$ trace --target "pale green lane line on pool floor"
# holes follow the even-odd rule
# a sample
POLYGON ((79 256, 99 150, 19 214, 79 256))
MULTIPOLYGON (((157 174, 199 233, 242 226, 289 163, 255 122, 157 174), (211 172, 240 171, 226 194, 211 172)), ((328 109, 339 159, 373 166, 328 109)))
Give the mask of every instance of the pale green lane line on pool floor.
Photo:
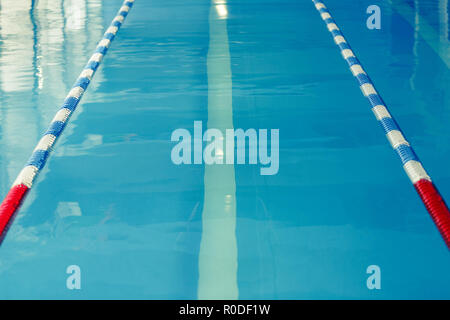
POLYGON ((391 3, 392 8, 406 20, 412 27, 423 39, 431 48, 442 60, 446 64, 447 68, 450 68, 450 45, 448 40, 441 37, 435 29, 422 17, 420 19, 420 24, 416 24, 415 17, 417 13, 407 4, 402 1, 404 0, 392 0, 391 3))
MULTIPOLYGON (((236 208, 236 186, 234 165, 213 164, 205 165, 204 182, 204 205, 202 215, 202 233, 199 256, 198 299, 238 299, 237 272, 236 208)), ((226 129, 233 129, 232 90, 232 81, 227 29, 227 8, 224 0, 212 0, 209 18, 209 32, 210 40, 207 58, 208 94, 208 128, 220 129, 224 135, 226 129)), ((222 150, 221 155, 226 156, 222 150)))

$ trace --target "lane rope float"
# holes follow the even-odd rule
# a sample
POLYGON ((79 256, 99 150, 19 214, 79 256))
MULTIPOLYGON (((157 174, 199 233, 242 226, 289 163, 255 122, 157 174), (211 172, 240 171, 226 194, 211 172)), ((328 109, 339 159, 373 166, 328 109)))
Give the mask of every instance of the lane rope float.
POLYGON ((75 110, 91 81, 103 58, 106 54, 110 45, 124 21, 133 5, 134 0, 125 0, 119 10, 115 17, 99 42, 94 52, 66 97, 63 104, 57 112, 46 131, 38 143, 25 166, 19 174, 0 206, 0 242, 3 240, 21 204, 26 196, 38 174, 45 165, 50 153, 58 138, 62 133, 71 116, 75 110))
POLYGON ((312 0, 331 34, 332 34, 334 41, 339 48, 352 73, 357 80, 363 94, 369 101, 375 116, 381 125, 392 148, 396 151, 402 162, 403 167, 442 236, 448 248, 450 249, 450 213, 448 207, 429 176, 423 166, 410 144, 405 138, 397 123, 388 110, 380 95, 377 92, 372 82, 352 50, 324 3, 316 0, 312 0))

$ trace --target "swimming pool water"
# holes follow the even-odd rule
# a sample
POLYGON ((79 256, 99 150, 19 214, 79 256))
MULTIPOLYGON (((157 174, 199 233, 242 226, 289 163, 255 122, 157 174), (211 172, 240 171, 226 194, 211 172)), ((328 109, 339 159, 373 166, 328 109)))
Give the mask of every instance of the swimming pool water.
MULTIPOLYGON (((127 299, 195 299, 221 296, 245 299, 450 299, 450 256, 440 236, 414 190, 311 1, 278 0, 229 0, 219 4, 204 0, 183 1, 137 0, 90 86, 0 248, 0 298, 127 299), (260 165, 212 166, 202 165, 175 165, 171 160, 171 133, 180 127, 193 131, 194 121, 202 121, 204 126, 265 129, 280 129, 279 170, 276 175, 260 176, 260 165), (381 290, 368 290, 366 267, 377 264, 381 270, 381 290), (67 290, 67 266, 80 266, 82 290, 67 290), (205 225, 207 217, 224 219, 213 225, 205 225), (230 284, 217 292, 216 280, 230 284)), ((450 197, 450 128, 448 29, 448 8, 440 1, 425 0, 357 1, 329 0, 325 2, 445 199, 450 197), (366 29, 366 8, 374 3, 381 7, 381 30, 366 29)), ((123 1, 119 0, 24 1, 2 0, 0 10, 0 191, 3 198, 123 1)))

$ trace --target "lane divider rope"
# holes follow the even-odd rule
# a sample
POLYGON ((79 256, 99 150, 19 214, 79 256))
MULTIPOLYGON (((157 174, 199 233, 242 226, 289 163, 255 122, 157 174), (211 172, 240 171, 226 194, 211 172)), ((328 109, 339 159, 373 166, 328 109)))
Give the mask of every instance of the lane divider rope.
POLYGON ((8 229, 14 219, 15 215, 37 176, 44 166, 56 141, 63 131, 71 116, 75 110, 107 51, 110 45, 124 21, 133 5, 134 0, 125 0, 114 18, 96 47, 95 51, 88 61, 78 78, 51 122, 47 130, 39 141, 32 154, 25 166, 19 174, 0 206, 0 243, 4 238, 8 229))
POLYGON ((363 94, 369 101, 375 116, 381 125, 392 148, 396 151, 402 162, 403 167, 432 218, 443 238, 448 248, 450 249, 450 213, 447 205, 430 178, 416 154, 411 146, 404 136, 396 121, 389 112, 381 97, 377 92, 372 82, 357 58, 325 5, 322 1, 312 0, 331 34, 332 34, 334 41, 339 48, 353 75, 357 80, 363 94))

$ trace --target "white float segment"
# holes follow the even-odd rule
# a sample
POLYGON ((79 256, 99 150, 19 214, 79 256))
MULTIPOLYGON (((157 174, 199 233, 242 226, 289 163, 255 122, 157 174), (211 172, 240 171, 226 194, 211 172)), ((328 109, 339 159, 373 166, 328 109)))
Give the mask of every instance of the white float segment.
POLYGON ((118 22, 123 23, 124 19, 125 18, 121 15, 119 15, 115 17, 113 21, 120 21, 118 22))
POLYGON ((71 89, 67 96, 68 97, 73 97, 78 99, 83 95, 84 91, 84 89, 83 88, 78 86, 71 89))
POLYGON ((386 135, 390 143, 394 150, 395 149, 401 145, 405 145, 409 146, 409 144, 404 137, 402 133, 398 130, 390 130, 386 135))
POLYGON ((349 49, 345 49, 341 51, 341 53, 345 60, 346 59, 350 57, 355 57, 353 52, 351 52, 353 51, 349 49))
POLYGON ((410 160, 403 166, 405 171, 407 174, 412 183, 414 184, 419 181, 424 179, 430 181, 431 183, 431 179, 425 170, 420 162, 414 160, 410 160))
POLYGON ((331 17, 329 13, 322 13, 321 16, 323 20, 330 19, 331 17))
POLYGON ((56 114, 53 119, 52 122, 58 121, 62 122, 66 122, 66 121, 69 116, 71 112, 71 110, 67 108, 61 108, 56 114))
POLYGON ((335 36, 334 39, 335 43, 339 45, 340 43, 344 43, 346 42, 344 37, 339 35, 337 36, 335 36))
POLYGON ((378 105, 374 107, 373 106, 372 110, 377 120, 379 121, 384 118, 392 118, 392 117, 386 107, 382 105, 378 105))
POLYGON ((87 79, 91 80, 94 72, 92 69, 86 68, 88 69, 84 69, 80 74, 79 77, 82 78, 89 78, 87 79))
POLYGON ((101 62, 103 58, 104 55, 100 53, 94 53, 91 57, 89 61, 90 62, 94 61, 97 62, 101 62))
POLYGON ((98 44, 98 46, 109 48, 110 44, 111 43, 109 39, 102 39, 98 44))
POLYGON ((54 143, 57 137, 52 134, 47 134, 43 136, 34 150, 34 151, 38 150, 42 150, 46 151, 50 149, 54 143))
POLYGON ((39 170, 38 169, 37 167, 33 166, 25 166, 19 174, 13 184, 13 187, 17 185, 23 184, 29 188, 31 189, 34 178, 39 170))
POLYGON ((111 33, 112 34, 116 35, 116 34, 118 30, 119 29, 115 26, 111 26, 106 30, 105 34, 111 33))
POLYGON ((339 29, 335 23, 329 23, 328 22, 327 27, 330 32, 334 30, 339 30, 339 29))
POLYGON ((361 65, 357 64, 350 66, 350 68, 352 73, 355 77, 360 74, 366 74, 361 65))
POLYGON ((377 94, 376 90, 375 89, 372 84, 368 83, 367 83, 360 85, 361 90, 366 97, 372 94, 377 94))
POLYGON ((316 9, 319 10, 323 8, 324 10, 326 8, 324 4, 322 3, 318 3, 316 4, 315 5, 316 9))

